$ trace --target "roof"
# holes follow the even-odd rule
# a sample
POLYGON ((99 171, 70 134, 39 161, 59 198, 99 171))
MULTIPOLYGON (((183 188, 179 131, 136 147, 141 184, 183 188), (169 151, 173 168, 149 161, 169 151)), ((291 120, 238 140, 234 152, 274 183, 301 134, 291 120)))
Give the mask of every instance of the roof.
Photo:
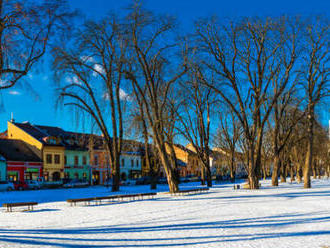
POLYGON ((38 154, 34 151, 32 147, 26 143, 20 140, 8 139, 0 139, 0 155, 6 159, 8 161, 12 161, 33 162, 42 162, 41 155, 40 153, 38 154))
POLYGON ((14 123, 14 126, 15 125, 39 141, 43 144, 49 146, 64 146, 66 149, 71 150, 87 150, 87 149, 84 143, 77 143, 77 141, 74 136, 72 132, 68 132, 58 127, 47 126, 39 125, 34 125, 28 122, 23 122, 25 123, 14 123), (60 142, 56 144, 52 144, 46 141, 48 137, 54 137, 59 138, 60 142))
MULTIPOLYGON (((45 145, 56 146, 64 146, 68 150, 78 150, 85 151, 89 149, 91 142, 93 143, 93 149, 98 150, 104 150, 105 146, 104 137, 99 135, 83 133, 74 132, 66 131, 61 128, 57 127, 40 125, 34 125, 28 122, 22 123, 15 123, 13 124, 20 128, 45 145), (60 143, 56 144, 49 144, 46 140, 47 137, 55 137, 60 139, 60 143)), ((122 152, 127 154, 131 154, 142 155, 144 152, 144 144, 140 142, 133 140, 125 140, 125 138, 122 142, 122 152)))
POLYGON ((175 144, 173 145, 184 151, 190 154, 195 155, 196 155, 196 152, 195 152, 180 144, 175 144))

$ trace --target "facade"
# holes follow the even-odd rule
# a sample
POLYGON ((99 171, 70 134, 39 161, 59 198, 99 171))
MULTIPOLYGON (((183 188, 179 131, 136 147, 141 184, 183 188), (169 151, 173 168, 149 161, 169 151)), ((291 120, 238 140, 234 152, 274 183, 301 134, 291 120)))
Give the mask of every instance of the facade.
POLYGON ((6 161, 4 157, 0 155, 0 181, 5 181, 7 176, 7 168, 6 161))
MULTIPOLYGON (((179 166, 179 172, 181 177, 192 176, 200 176, 201 172, 199 164, 199 160, 197 154, 193 151, 184 146, 179 144, 175 144, 174 147, 175 154, 177 159, 177 162, 179 166)), ((170 151, 168 145, 166 147, 167 152, 170 153, 170 151)))
POLYGON ((18 180, 23 181, 28 179, 31 180, 35 180, 43 174, 43 165, 41 156, 37 154, 37 152, 31 146, 24 142, 20 140, 8 139, 0 139, 0 154, 6 161, 7 168, 5 178, 11 181, 16 181, 18 180))
POLYGON ((120 156, 120 166, 121 166, 120 170, 121 176, 121 180, 125 181, 127 179, 136 179, 140 177, 142 173, 141 154, 138 152, 127 152, 120 156))
MULTIPOLYGON (((214 157, 214 161, 213 172, 217 175, 226 176, 230 175, 229 165, 230 161, 230 151, 224 148, 214 148, 212 152, 214 157)), ((239 152, 235 152, 235 166, 236 164, 235 177, 238 178, 242 178, 247 177, 247 172, 245 168, 244 156, 245 155, 239 152)))
POLYGON ((36 149, 41 153, 42 159, 44 161, 43 166, 43 176, 46 181, 57 181, 64 177, 64 152, 65 148, 63 144, 61 143, 61 139, 55 135, 51 135, 45 130, 46 126, 39 126, 33 125, 27 122, 21 123, 8 122, 8 139, 18 139, 23 141, 27 143, 36 149))
MULTIPOLYGON (((89 181, 93 184, 103 184, 111 175, 111 168, 109 155, 104 145, 104 137, 95 135, 71 132, 67 132, 57 127, 34 125, 27 122, 23 123, 8 122, 8 128, 6 134, 9 140, 18 139, 25 142, 37 152, 43 162, 43 171, 41 175, 47 181, 57 181, 63 179, 84 179, 89 181)), ((141 143, 129 140, 123 140, 122 153, 120 158, 121 178, 123 180, 137 178, 142 175, 142 158, 143 154, 141 150, 141 143)))
MULTIPOLYGON (((91 180, 93 185, 104 184, 111 176, 111 169, 110 156, 105 146, 103 137, 98 135, 84 134, 79 135, 86 135, 85 141, 86 139, 85 147, 88 147, 89 153, 89 160, 91 167, 91 180)), ((140 177, 142 173, 142 164, 141 162, 143 154, 141 151, 141 143, 129 140, 123 140, 122 150, 122 154, 120 157, 120 172, 121 180, 131 179, 140 177)))
POLYGON ((82 179, 90 182, 91 178, 91 168, 89 164, 90 159, 89 158, 89 154, 87 149, 83 149, 69 150, 65 149, 65 157, 64 161, 65 165, 64 170, 64 178, 67 179, 82 179))

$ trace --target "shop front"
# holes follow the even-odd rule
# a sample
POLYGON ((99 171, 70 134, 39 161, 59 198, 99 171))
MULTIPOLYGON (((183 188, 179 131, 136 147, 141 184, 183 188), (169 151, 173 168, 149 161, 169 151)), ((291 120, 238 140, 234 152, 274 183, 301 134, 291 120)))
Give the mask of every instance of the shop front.
POLYGON ((8 161, 7 164, 7 177, 9 181, 18 181, 33 180, 37 180, 37 178, 42 176, 42 163, 34 162, 12 162, 8 161))

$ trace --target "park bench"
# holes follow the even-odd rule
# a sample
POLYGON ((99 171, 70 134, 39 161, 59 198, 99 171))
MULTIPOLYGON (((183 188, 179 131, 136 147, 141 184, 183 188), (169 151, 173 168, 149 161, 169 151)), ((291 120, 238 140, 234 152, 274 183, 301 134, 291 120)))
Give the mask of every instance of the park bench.
POLYGON ((239 184, 235 184, 233 187, 233 189, 236 189, 234 190, 240 189, 240 185, 239 184))
POLYGON ((116 195, 108 196, 96 197, 88 198, 72 199, 68 199, 67 202, 70 203, 71 206, 76 206, 76 203, 81 202, 85 202, 86 205, 90 205, 90 202, 95 202, 99 204, 101 204, 103 200, 115 200, 122 201, 125 199, 133 200, 137 199, 141 199, 142 200, 146 197, 152 198, 158 193, 140 193, 136 194, 130 194, 116 195))
POLYGON ((186 190, 179 190, 178 192, 172 193, 170 194, 173 195, 187 195, 192 194, 205 192, 209 190, 208 186, 203 188, 188 189, 186 190))
POLYGON ((38 205, 38 203, 36 202, 22 202, 18 203, 5 203, 1 206, 6 207, 7 211, 8 212, 12 212, 12 208, 15 207, 22 207, 26 206, 28 207, 28 211, 29 211, 33 210, 33 206, 38 205))
POLYGON ((95 197, 91 198, 82 198, 72 199, 68 199, 67 202, 70 203, 71 206, 76 205, 76 203, 80 202, 84 202, 87 206, 87 204, 89 205, 91 201, 94 201, 95 199, 95 197))

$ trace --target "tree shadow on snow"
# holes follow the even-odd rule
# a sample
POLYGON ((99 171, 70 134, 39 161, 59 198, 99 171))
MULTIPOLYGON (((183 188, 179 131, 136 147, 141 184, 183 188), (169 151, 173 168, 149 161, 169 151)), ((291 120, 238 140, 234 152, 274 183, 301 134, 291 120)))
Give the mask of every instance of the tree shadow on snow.
POLYGON ((325 214, 323 213, 314 212, 303 214, 291 214, 237 219, 209 222, 200 222, 176 224, 165 224, 159 225, 159 221, 155 220, 147 226, 132 226, 118 225, 108 226, 59 229, 32 229, 28 230, 20 229, 0 229, 0 242, 10 243, 14 245, 40 245, 48 247, 148 247, 161 247, 203 245, 215 243, 233 242, 269 239, 310 236, 317 237, 317 236, 330 235, 330 230, 289 232, 265 232, 264 228, 268 228, 274 230, 281 227, 312 223, 330 223, 330 217, 326 216, 318 217, 314 215, 325 214), (245 229, 248 228, 257 228, 255 233, 247 234, 219 235, 201 235, 211 229, 219 229, 219 231, 229 229, 245 229), (194 236, 182 235, 187 231, 191 231, 196 229, 201 236, 194 236), (142 233, 155 238, 129 238, 141 235, 138 233, 142 233), (98 234, 106 234, 110 238, 92 238, 98 234), (170 235, 174 232, 177 237, 166 237, 166 235, 170 235), (126 238, 113 238, 118 234, 126 238), (259 228, 261 228, 261 232, 258 233, 259 228))

